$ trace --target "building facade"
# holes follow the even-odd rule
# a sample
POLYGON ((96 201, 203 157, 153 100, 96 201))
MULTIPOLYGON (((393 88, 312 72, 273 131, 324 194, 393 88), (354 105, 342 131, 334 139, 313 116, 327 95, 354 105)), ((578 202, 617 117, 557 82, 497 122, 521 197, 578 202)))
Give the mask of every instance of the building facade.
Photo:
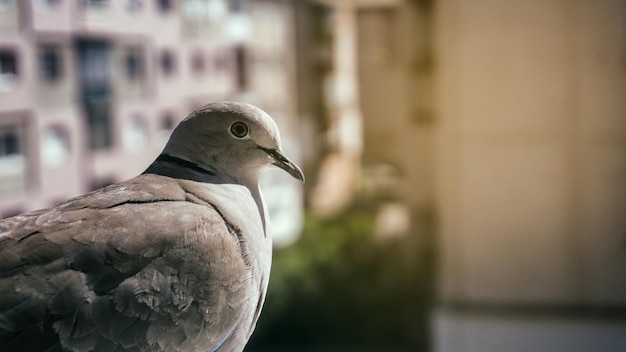
MULTIPOLYGON (((620 0, 538 1, 442 0, 355 0, 338 2, 317 0, 331 12, 330 33, 335 42, 346 38, 355 42, 339 49, 354 48, 358 54, 347 53, 354 67, 342 66, 341 58, 331 55, 330 72, 356 77, 357 98, 351 101, 350 82, 341 86, 341 78, 330 79, 328 92, 344 99, 339 103, 357 102, 361 128, 341 123, 341 103, 335 117, 329 113, 329 135, 363 138, 355 178, 346 178, 347 152, 340 146, 330 148, 328 160, 320 167, 321 179, 329 185, 315 189, 323 200, 335 199, 347 190, 366 191, 368 178, 382 186, 381 198, 408 208, 422 242, 434 255, 431 324, 431 350, 443 352, 498 351, 616 351, 626 348, 626 252, 624 248, 626 229, 626 79, 624 67, 626 48, 626 3, 620 0), (433 234, 419 230, 427 213, 435 224, 433 234)), ((397 211, 395 224, 404 220, 397 211)))

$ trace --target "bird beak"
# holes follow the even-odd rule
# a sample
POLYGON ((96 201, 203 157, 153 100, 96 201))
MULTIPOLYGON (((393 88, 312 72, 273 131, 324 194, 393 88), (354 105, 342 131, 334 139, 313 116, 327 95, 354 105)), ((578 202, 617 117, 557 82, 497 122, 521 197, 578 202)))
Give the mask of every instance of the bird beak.
POLYGON ((304 175, 300 168, 286 157, 282 152, 276 149, 272 149, 259 147, 261 149, 271 156, 273 164, 284 170, 291 175, 291 176, 304 183, 305 179, 304 175))

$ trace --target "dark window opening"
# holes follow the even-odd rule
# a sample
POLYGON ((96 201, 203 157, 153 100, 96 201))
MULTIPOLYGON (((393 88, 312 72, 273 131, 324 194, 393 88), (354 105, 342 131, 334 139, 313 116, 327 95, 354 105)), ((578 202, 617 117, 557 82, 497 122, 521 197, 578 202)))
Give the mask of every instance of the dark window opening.
MULTIPOLYGON (((22 191, 27 188, 30 176, 27 172, 28 162, 26 154, 27 150, 25 125, 20 122, 15 122, 0 126, 0 194, 6 192, 22 191)), ((12 119, 9 115, 8 119, 12 119)))
POLYGON ((18 73, 16 56, 14 52, 9 50, 0 50, 0 75, 12 75, 16 76, 18 73))
POLYGON ((157 6, 159 10, 163 13, 165 13, 169 12, 173 10, 173 5, 172 1, 168 0, 157 0, 157 6))
POLYGON ((160 61, 161 69, 164 75, 169 75, 175 72, 175 61, 173 55, 170 51, 165 51, 161 53, 160 61))
POLYGON ((61 73, 61 63, 60 52, 57 46, 47 45, 41 49, 39 60, 40 62, 40 73, 43 79, 43 80, 51 82, 56 80, 60 77, 61 73))
POLYGON ((20 142, 20 138, 17 129, 8 128, 8 129, 0 130, 0 157, 2 157, 21 154, 20 142))
POLYGON ((167 113, 161 118, 160 129, 163 130, 170 131, 174 129, 175 124, 175 120, 172 114, 171 113, 167 113))
POLYGON ((125 58, 125 62, 126 74, 129 79, 141 79, 144 75, 144 57, 142 48, 138 47, 132 47, 127 49, 125 58))
POLYGON ((111 99, 112 93, 111 82, 111 51, 109 42, 94 40, 78 40, 79 78, 82 103, 88 128, 88 141, 91 149, 103 149, 108 148, 113 145, 112 126, 112 114, 111 99))
POLYGON ((89 146, 92 150, 108 148, 112 146, 112 133, 110 103, 108 98, 99 99, 95 98, 91 98, 84 101, 84 106, 87 117, 89 129, 88 133, 89 139, 89 146))

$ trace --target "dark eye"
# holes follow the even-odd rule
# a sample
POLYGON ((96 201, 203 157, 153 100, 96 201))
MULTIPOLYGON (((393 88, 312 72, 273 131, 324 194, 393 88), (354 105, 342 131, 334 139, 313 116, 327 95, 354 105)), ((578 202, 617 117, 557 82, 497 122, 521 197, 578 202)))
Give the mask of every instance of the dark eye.
POLYGON ((230 130, 231 133, 234 137, 242 139, 248 136, 249 134, 249 129, 248 125, 243 122, 239 121, 235 122, 231 125, 230 130))

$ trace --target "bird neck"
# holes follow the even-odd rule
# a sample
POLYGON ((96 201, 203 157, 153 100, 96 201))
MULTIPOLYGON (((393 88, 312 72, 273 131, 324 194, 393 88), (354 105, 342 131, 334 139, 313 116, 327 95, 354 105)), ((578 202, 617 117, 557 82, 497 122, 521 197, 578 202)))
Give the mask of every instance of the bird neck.
POLYGON ((177 156, 166 153, 162 153, 157 158, 142 174, 147 174, 149 173, 181 179, 186 179, 200 182, 215 183, 218 178, 217 173, 213 170, 177 156))
POLYGON ((167 153, 163 153, 141 174, 155 174, 180 179, 184 179, 199 182, 217 184, 223 184, 227 183, 240 184, 248 188, 256 204, 262 222, 265 238, 269 233, 269 218, 262 194, 260 189, 259 180, 255 172, 252 178, 243 180, 233 179, 229 176, 222 175, 218 176, 216 172, 205 167, 177 156, 171 155, 167 153))

